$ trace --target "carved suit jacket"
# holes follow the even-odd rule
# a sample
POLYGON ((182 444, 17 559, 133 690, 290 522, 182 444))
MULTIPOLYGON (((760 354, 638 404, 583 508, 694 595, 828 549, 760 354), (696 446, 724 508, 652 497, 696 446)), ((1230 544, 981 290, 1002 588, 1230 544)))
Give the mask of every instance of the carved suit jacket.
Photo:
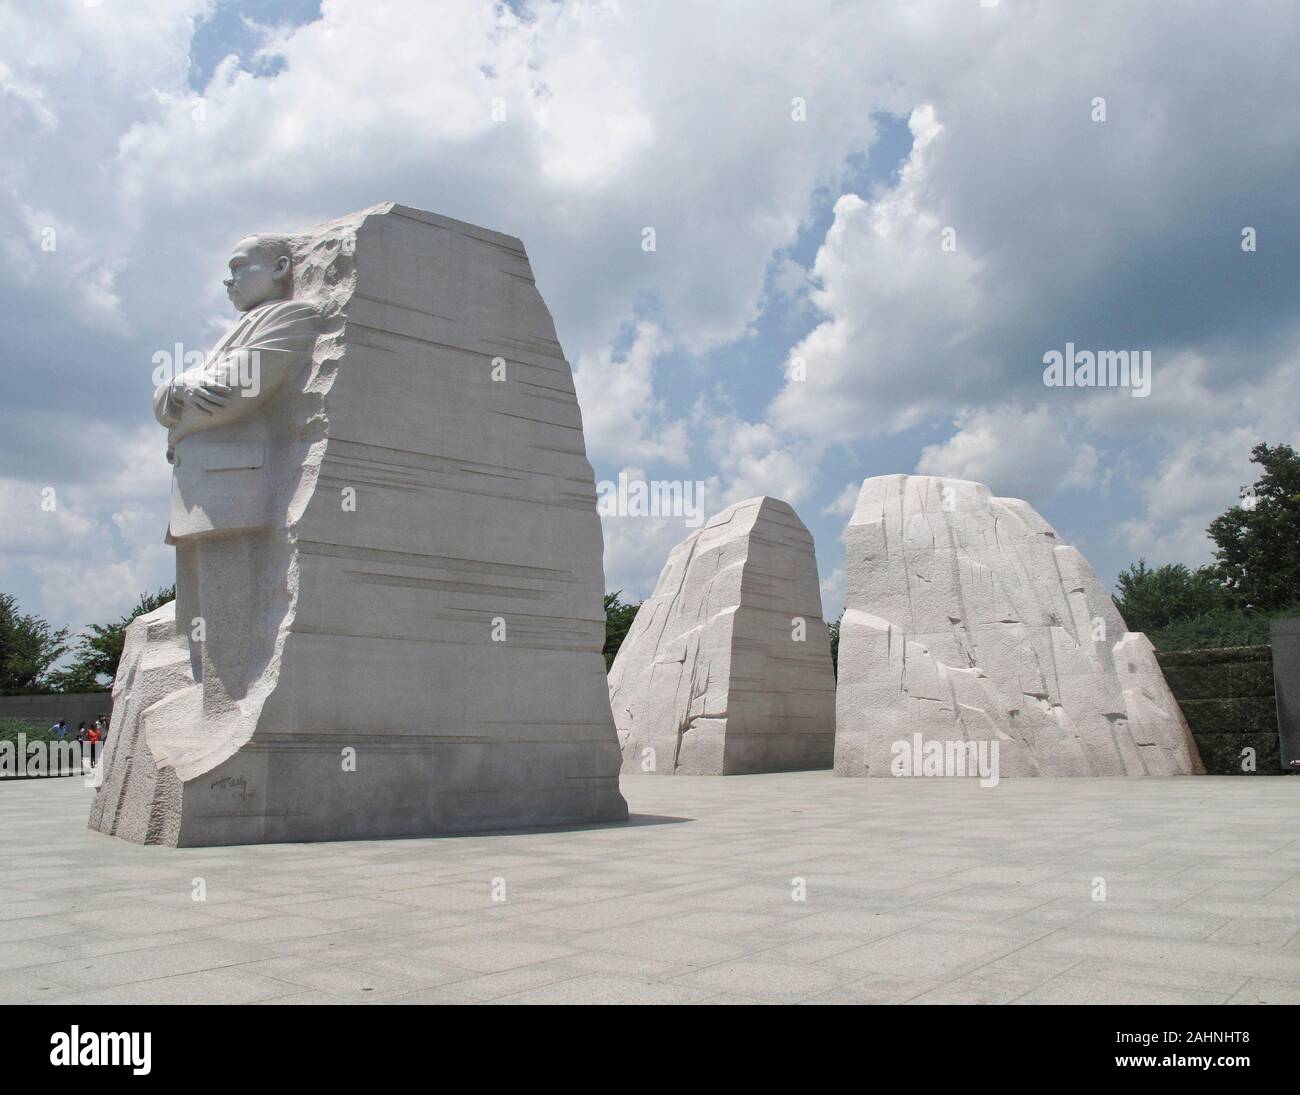
POLYGON ((265 409, 288 378, 311 357, 319 324, 319 312, 308 304, 291 299, 272 302, 247 311, 201 364, 155 389, 154 407, 157 420, 168 428, 168 459, 173 465, 172 502, 167 542, 212 532, 271 527, 280 519, 272 512, 274 469, 267 466, 268 452, 274 439, 265 409), (209 413, 177 398, 180 389, 207 376, 236 388, 225 405, 209 413))

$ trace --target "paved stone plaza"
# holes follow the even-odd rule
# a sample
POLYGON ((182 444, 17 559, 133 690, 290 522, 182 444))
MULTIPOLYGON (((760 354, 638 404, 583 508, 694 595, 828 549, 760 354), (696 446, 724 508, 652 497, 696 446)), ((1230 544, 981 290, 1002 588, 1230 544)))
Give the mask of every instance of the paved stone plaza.
POLYGON ((847 780, 821 772, 737 777, 623 777, 633 821, 601 828, 432 839, 179 850, 136 845, 85 829, 92 792, 77 778, 0 783, 0 1002, 990 1002, 1299 1003, 1300 986, 1300 780, 1287 778, 1024 779, 985 789, 968 780, 847 780), (1105 879, 1106 901, 1091 899, 1096 878, 1105 879), (797 878, 806 883, 806 901, 792 900, 797 878), (197 878, 206 885, 206 901, 193 900, 197 878))

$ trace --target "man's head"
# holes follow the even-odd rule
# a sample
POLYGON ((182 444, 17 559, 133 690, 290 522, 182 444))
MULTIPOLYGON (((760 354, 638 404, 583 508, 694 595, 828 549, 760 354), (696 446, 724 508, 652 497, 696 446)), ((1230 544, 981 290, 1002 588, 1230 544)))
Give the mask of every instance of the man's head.
POLYGON ((230 276, 224 282, 230 299, 238 311, 246 312, 270 301, 290 298, 292 294, 292 252, 289 240, 282 236, 257 235, 244 238, 236 245, 229 260, 230 276))

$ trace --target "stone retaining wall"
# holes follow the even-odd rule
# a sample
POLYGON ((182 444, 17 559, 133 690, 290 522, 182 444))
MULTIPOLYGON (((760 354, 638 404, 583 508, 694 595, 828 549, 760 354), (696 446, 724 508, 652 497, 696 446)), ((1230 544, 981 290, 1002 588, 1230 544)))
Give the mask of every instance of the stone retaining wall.
POLYGON ((1257 646, 1156 653, 1167 683, 1177 699, 1196 742, 1208 775, 1272 775, 1281 773, 1279 740, 1271 647, 1257 646), (1254 748, 1254 770, 1244 769, 1243 749, 1254 748))
POLYGON ((74 732, 79 723, 83 721, 89 724, 103 714, 112 712, 112 696, 110 692, 41 694, 12 696, 0 696, 0 718, 15 718, 36 723, 46 729, 63 717, 74 732))

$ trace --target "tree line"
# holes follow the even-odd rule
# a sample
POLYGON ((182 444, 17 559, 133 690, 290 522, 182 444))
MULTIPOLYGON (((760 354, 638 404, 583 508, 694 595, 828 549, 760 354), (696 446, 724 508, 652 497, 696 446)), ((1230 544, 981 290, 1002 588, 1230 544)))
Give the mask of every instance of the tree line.
POLYGON ((134 609, 118 620, 103 624, 92 624, 76 637, 75 644, 70 646, 68 628, 55 629, 41 617, 22 613, 13 594, 0 593, 0 695, 92 692, 110 689, 123 651, 126 628, 137 616, 152 611, 175 598, 174 586, 141 595, 134 609), (72 656, 67 665, 58 669, 53 668, 69 651, 72 656))
POLYGON ((1214 562, 1193 569, 1178 563, 1149 567, 1144 557, 1118 575, 1115 602, 1130 630, 1145 632, 1158 650, 1178 650, 1268 644, 1271 618, 1300 615, 1300 458, 1291 446, 1259 444, 1252 449, 1251 460, 1263 470, 1257 482, 1242 491, 1240 501, 1210 523, 1206 532, 1215 545, 1214 562))

